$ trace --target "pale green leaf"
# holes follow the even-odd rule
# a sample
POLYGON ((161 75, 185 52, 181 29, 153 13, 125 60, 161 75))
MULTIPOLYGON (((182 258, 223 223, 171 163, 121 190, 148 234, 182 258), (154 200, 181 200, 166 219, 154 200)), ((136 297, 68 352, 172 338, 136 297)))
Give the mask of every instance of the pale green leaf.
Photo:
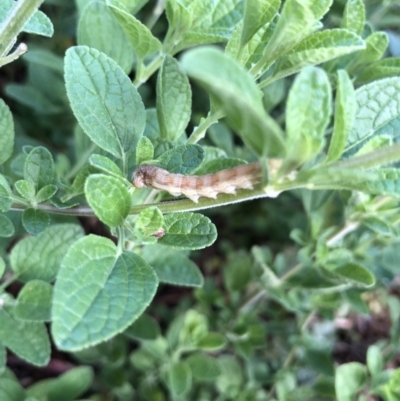
POLYGON ((188 9, 183 2, 175 0, 168 0, 165 5, 166 15, 169 25, 169 29, 173 31, 182 33, 188 30, 192 24, 192 20, 193 18, 191 14, 188 9))
POLYGON ((227 341, 224 335, 219 333, 214 332, 209 332, 199 338, 196 342, 197 347, 207 351, 215 351, 219 350, 225 346, 227 342, 227 341))
POLYGON ((84 186, 87 178, 92 174, 96 173, 97 169, 91 166, 87 165, 79 171, 74 180, 71 186, 68 191, 61 199, 64 203, 73 197, 84 193, 84 186))
POLYGON ((380 348, 376 345, 372 345, 368 347, 366 360, 367 358, 367 363, 368 369, 372 377, 377 377, 382 371, 384 366, 384 362, 382 357, 380 348))
MULTIPOLYGON (((2 278, 5 272, 6 266, 4 259, 1 256, 0 259, 0 279, 2 278)), ((1 373, 0 375, 1 377, 1 373)))
POLYGON ((380 235, 381 236, 388 236, 394 238, 394 239, 398 237, 398 234, 396 228, 391 225, 392 224, 388 222, 383 219, 382 219, 377 216, 372 216, 372 215, 366 217, 362 219, 362 224, 374 232, 380 235))
POLYGON ((217 236, 216 226, 206 217, 198 213, 186 212, 184 213, 172 213, 164 216, 164 225, 165 235, 159 239, 159 244, 165 245, 177 248, 194 250, 204 248, 212 244, 215 240, 217 236))
POLYGON ((360 35, 363 31, 365 22, 365 6, 363 0, 347 0, 342 20, 341 21, 341 28, 347 29, 352 31, 360 35))
POLYGON ((22 223, 27 232, 32 235, 36 236, 45 230, 50 224, 50 218, 48 214, 42 210, 38 209, 31 208, 27 208, 22 215, 22 223))
POLYGON ((80 124, 88 136, 101 148, 120 158, 125 153, 129 153, 134 150, 143 132, 146 118, 143 104, 137 91, 130 80, 113 60, 96 50, 83 46, 79 46, 68 49, 65 60, 65 74, 67 93, 74 113, 80 124))
POLYGON ((12 115, 9 108, 1 98, 0 100, 0 133, 1 131, 0 140, 0 164, 2 164, 8 160, 11 156, 13 152, 14 144, 14 124, 12 115))
POLYGON ((35 49, 28 49, 30 50, 21 57, 30 63, 34 63, 52 70, 61 74, 63 74, 64 67, 63 58, 48 50, 44 48, 39 48, 35 49))
POLYGON ((284 162, 289 169, 300 165, 314 156, 319 152, 324 144, 324 138, 325 130, 330 120, 331 106, 331 87, 326 73, 321 69, 313 67, 307 67, 298 75, 290 91, 287 104, 286 125, 287 137, 290 149, 289 152, 289 158, 284 162))
POLYGON ((153 145, 151 141, 148 137, 144 136, 142 137, 141 137, 135 150, 136 154, 135 161, 136 159, 136 165, 140 165, 144 162, 152 160, 154 156, 154 149, 153 145))
POLYGON ((25 161, 24 170, 24 177, 35 189, 37 191, 49 184, 54 184, 55 178, 55 172, 53 159, 51 153, 45 148, 40 146, 32 149, 28 155, 25 161))
POLYGON ((400 75, 400 57, 395 58, 389 58, 377 61, 368 66, 358 75, 356 79, 356 83, 360 85, 370 82, 378 80, 389 77, 398 76, 400 75))
POLYGON ((187 363, 183 362, 178 362, 174 364, 169 368, 169 383, 171 390, 174 395, 179 397, 182 396, 188 392, 191 386, 192 382, 192 377, 190 368, 187 363))
MULTIPOLYGON (((346 145, 346 154, 353 154, 375 135, 392 135, 391 123, 397 125, 400 117, 400 77, 393 77, 372 82, 356 90, 356 97, 357 107, 354 124, 347 138, 346 145)), ((396 128, 392 136, 394 140, 400 135, 396 128)))
POLYGON ((203 162, 204 156, 204 152, 203 148, 199 145, 195 144, 189 144, 187 145, 181 145, 174 148, 164 153, 159 157, 158 161, 159 165, 167 170, 172 173, 188 174, 194 171, 203 162))
POLYGON ((224 393, 228 391, 233 391, 235 395, 239 392, 243 385, 243 373, 240 365, 237 359, 234 355, 223 355, 217 359, 218 361, 221 372, 220 375, 216 379, 216 386, 219 391, 224 393))
POLYGON ((83 236, 83 231, 81 227, 75 224, 57 224, 50 227, 36 237, 27 237, 19 241, 13 248, 10 254, 10 260, 13 271, 18 275, 18 279, 22 281, 28 281, 34 279, 43 280, 49 282, 54 280, 60 267, 61 261, 70 246, 79 238, 83 236))
POLYGON ((191 110, 192 94, 188 78, 179 63, 172 57, 167 55, 159 71, 157 82, 157 114, 160 130, 161 137, 171 141, 175 141, 183 134, 191 116, 191 110))
POLYGON ((314 15, 315 20, 320 20, 329 10, 333 2, 333 0, 308 0, 307 2, 314 15))
POLYGON ((26 283, 18 295, 15 311, 15 316, 23 320, 36 321, 50 321, 51 312, 52 290, 53 286, 44 281, 38 280, 32 280, 26 283))
POLYGON ((246 164, 246 161, 245 161, 241 159, 227 158, 223 158, 221 159, 217 159, 211 160, 207 162, 204 162, 198 170, 196 170, 196 175, 211 174, 219 171, 225 169, 230 169, 234 167, 239 165, 246 164))
POLYGON ((219 102, 246 145, 258 155, 265 154, 270 157, 282 156, 283 151, 282 132, 277 123, 265 112, 262 104, 261 93, 252 76, 233 59, 214 48, 199 48, 187 52, 182 59, 182 64, 189 75, 196 80, 219 102))
POLYGON ((0 399, 4 401, 25 401, 26 394, 24 388, 15 380, 3 376, 0 380, 0 399))
POLYGON ((124 334, 130 338, 138 340, 154 340, 160 335, 161 331, 157 321, 150 316, 146 314, 142 314, 137 320, 124 331, 124 334))
POLYGON ((303 67, 311 65, 316 65, 341 56, 361 50, 365 48, 365 44, 361 37, 350 31, 343 29, 333 29, 318 32, 308 36, 288 53, 282 57, 278 59, 272 79, 276 80, 293 74, 298 71, 303 67))
POLYGON ((335 376, 335 381, 336 399, 339 401, 352 401, 359 390, 363 388, 366 383, 367 377, 366 367, 358 362, 353 362, 349 363, 343 364, 336 369, 335 376))
MULTIPOLYGON (((0 215, 0 236, 1 238, 5 238, 10 237, 14 235, 15 229, 13 224, 11 220, 7 217, 3 215, 0 215)), ((1 278, 1 274, 0 276, 1 278)))
POLYGON ((12 197, 12 192, 9 184, 7 180, 4 176, 0 174, 0 211, 5 212, 9 210, 13 202, 12 197))
POLYGON ((270 22, 278 12, 282 0, 247 0, 245 4, 245 8, 243 20, 243 24, 240 41, 242 47, 249 42, 258 30, 270 22))
POLYGON ((345 147, 346 139, 353 125, 356 109, 356 101, 355 92, 350 78, 345 70, 339 70, 338 73, 337 88, 335 105, 334 124, 334 128, 326 160, 326 162, 333 161, 339 159, 342 154, 345 147))
POLYGON ((55 342, 60 349, 69 350, 78 350, 107 340, 124 330, 138 318, 153 299, 158 283, 157 277, 151 267, 141 258, 136 254, 126 251, 120 254, 111 240, 93 235, 89 235, 76 242, 65 255, 54 289, 52 316, 53 323, 52 331, 55 342), (64 308, 67 303, 69 308, 64 308))
POLYGON ((122 178, 122 174, 121 170, 112 160, 107 157, 100 155, 97 154, 93 154, 89 157, 89 161, 90 165, 101 171, 109 174, 114 176, 118 178, 122 178))
POLYGON ((188 357, 185 361, 189 366, 191 370, 192 374, 194 380, 199 381, 214 381, 218 376, 221 372, 221 370, 217 360, 213 357, 203 353, 194 353, 188 357))
POLYGON ((148 28, 132 15, 114 6, 109 6, 111 10, 121 25, 133 48, 135 51, 138 58, 143 59, 147 56, 158 52, 161 48, 162 44, 151 32, 148 28))
POLYGON ((57 186, 50 184, 41 188, 37 193, 35 197, 35 199, 37 203, 41 203, 46 201, 53 197, 56 193, 58 189, 57 186))
POLYGON ((87 201, 101 221, 111 227, 116 227, 122 223, 129 213, 132 203, 131 195, 125 185, 119 179, 102 174, 92 174, 86 179, 85 186, 85 193, 87 201))
POLYGON ((25 180, 19 180, 14 183, 14 188, 18 191, 21 196, 30 202, 34 200, 35 196, 35 188, 33 184, 29 181, 25 180))
POLYGON ((367 269, 359 264, 353 263, 350 262, 340 266, 336 267, 332 270, 335 274, 343 278, 345 281, 353 283, 358 285, 365 286, 369 287, 375 284, 375 278, 373 274, 367 269))
MULTIPOLYGON (((0 343, 0 380, 1 382, 1 377, 5 370, 6 366, 6 350, 4 346, 0 343)), ((2 386, 0 383, 0 397, 2 396, 1 392, 2 386)))
POLYGON ((162 227, 163 223, 163 216, 160 210, 156 207, 148 207, 140 212, 138 216, 135 224, 135 228, 144 236, 150 236, 158 233, 162 227))
POLYGON ((46 328, 44 323, 23 321, 17 318, 14 314, 13 308, 3 307, 0 311, 0 319, 1 323, 0 328, 0 342, 21 358, 34 365, 39 366, 46 366, 50 359, 50 343, 46 328))
POLYGON ((91 1, 84 9, 80 17, 78 25, 77 36, 79 45, 84 45, 96 49, 109 57, 113 60, 127 73, 131 71, 134 59, 133 54, 133 49, 124 31, 120 25, 117 19, 107 6, 103 1, 91 1))

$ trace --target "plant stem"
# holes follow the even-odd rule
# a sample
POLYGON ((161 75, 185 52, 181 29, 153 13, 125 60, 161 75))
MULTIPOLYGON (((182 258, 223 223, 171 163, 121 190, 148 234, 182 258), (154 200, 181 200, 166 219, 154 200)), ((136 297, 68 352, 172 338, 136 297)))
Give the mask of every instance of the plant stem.
POLYGON ((225 113, 221 110, 217 111, 212 114, 208 114, 208 115, 198 127, 194 130, 192 134, 189 138, 187 142, 192 144, 196 143, 203 138, 204 138, 206 132, 209 127, 225 116, 225 113))
POLYGON ((91 145, 80 158, 77 162, 72 168, 66 175, 65 178, 68 180, 74 177, 79 171, 86 163, 88 159, 96 148, 97 146, 96 144, 92 143, 91 145))
POLYGON ((40 6, 44 0, 18 0, 8 14, 5 19, 0 25, 0 56, 6 56, 10 48, 15 41, 18 34, 20 33, 24 26, 34 13, 40 6))
POLYGON ((157 2, 152 12, 152 13, 147 22, 146 25, 150 31, 158 20, 165 8, 165 0, 157 0, 157 2))
POLYGON ((26 44, 24 43, 20 43, 13 53, 12 53, 5 57, 2 57, 0 60, 0 67, 2 67, 2 66, 10 63, 18 58, 25 53, 28 49, 26 44))
POLYGON ((155 57, 150 63, 147 67, 144 67, 139 76, 139 74, 135 77, 134 84, 137 88, 139 87, 148 80, 150 76, 152 76, 154 72, 158 70, 162 63, 164 59, 164 53, 161 53, 155 57))

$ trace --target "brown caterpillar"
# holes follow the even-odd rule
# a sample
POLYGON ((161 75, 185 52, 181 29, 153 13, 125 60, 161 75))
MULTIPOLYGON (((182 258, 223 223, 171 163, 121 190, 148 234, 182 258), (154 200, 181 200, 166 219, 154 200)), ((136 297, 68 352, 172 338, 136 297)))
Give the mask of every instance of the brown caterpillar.
POLYGON ((209 174, 198 176, 188 176, 170 173, 166 170, 152 165, 140 165, 134 172, 132 176, 133 185, 137 188, 151 187, 160 190, 164 190, 175 196, 184 195, 196 203, 200 197, 216 198, 219 193, 236 194, 236 189, 253 189, 253 184, 260 182, 262 174, 259 162, 255 162, 249 164, 239 165, 230 169, 225 169, 213 174, 209 174))

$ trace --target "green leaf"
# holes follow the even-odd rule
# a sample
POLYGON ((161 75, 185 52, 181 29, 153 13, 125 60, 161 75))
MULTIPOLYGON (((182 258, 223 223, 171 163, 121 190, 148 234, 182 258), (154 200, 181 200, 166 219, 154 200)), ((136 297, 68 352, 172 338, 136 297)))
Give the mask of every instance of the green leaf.
POLYGON ((84 9, 80 17, 77 32, 78 44, 87 46, 96 49, 109 57, 113 60, 127 73, 131 71, 134 59, 132 46, 120 24, 114 15, 103 1, 91 1, 84 9))
MULTIPOLYGON (((0 259, 0 279, 2 278, 5 272, 6 266, 4 259, 1 256, 0 259)), ((1 377, 1 373, 0 375, 1 377)))
POLYGON ((152 143, 150 139, 144 136, 142 137, 141 137, 135 150, 136 154, 135 161, 136 159, 136 165, 139 165, 146 161, 149 161, 153 159, 154 155, 154 148, 152 143))
POLYGON ((150 236, 155 234, 159 232, 162 227, 163 223, 163 216, 160 210, 156 207, 148 207, 140 212, 138 216, 135 224, 135 228, 144 236, 150 236))
POLYGON ((172 213, 164 216, 164 223, 165 235, 159 239, 159 244, 182 249, 190 249, 188 250, 202 249, 212 244, 216 240, 217 234, 215 225, 206 217, 197 213, 185 212, 183 213, 172 213))
POLYGON ((340 365, 336 370, 335 379, 335 383, 336 397, 338 401, 352 401, 359 390, 363 388, 366 383, 367 377, 366 367, 362 364, 355 362, 340 365))
MULTIPOLYGON (((2 381, 1 377, 5 370, 6 366, 6 349, 1 343, 0 345, 0 382, 2 381)), ((2 386, 0 383, 0 395, 1 397, 2 386)))
POLYGON ((364 49, 365 45, 364 41, 356 34, 350 31, 342 29, 334 29, 318 32, 308 36, 288 53, 282 57, 278 59, 273 75, 271 79, 276 80, 293 74, 306 66, 319 64, 338 57, 364 49))
POLYGON ((61 261, 70 246, 79 238, 83 236, 83 231, 81 227, 75 224, 57 224, 50 227, 36 237, 27 237, 19 241, 13 248, 10 254, 11 267, 20 280, 25 282, 34 279, 43 280, 49 282, 54 280, 60 267, 61 261))
POLYGON ((114 6, 109 5, 110 9, 118 20, 137 55, 138 59, 143 59, 147 56, 155 53, 161 50, 162 44, 156 37, 154 37, 150 30, 132 15, 114 6))
POLYGON ((97 169, 91 166, 87 165, 80 170, 76 176, 71 186, 68 191, 61 199, 64 202, 68 201, 71 198, 84 193, 84 186, 87 178, 92 174, 97 172, 97 169))
MULTIPOLYGON (((3 215, 0 215, 0 237, 2 238, 6 238, 11 237, 14 235, 15 229, 13 224, 11 220, 7 217, 3 215)), ((1 274, 0 276, 1 278, 1 274)))
POLYGON ((47 396, 47 401, 67 401, 74 400, 81 396, 89 389, 94 376, 92 367, 84 366, 73 368, 52 381, 47 396))
POLYGON ((35 64, 45 67, 58 73, 63 74, 64 67, 63 58, 59 56, 47 49, 43 48, 32 49, 30 48, 28 52, 23 55, 22 59, 35 64))
POLYGON ((175 396, 179 397, 185 395, 189 391, 192 384, 192 377, 190 368, 187 363, 183 362, 177 362, 170 367, 169 372, 169 384, 172 392, 175 396))
POLYGON ((100 155, 97 154, 93 154, 89 157, 89 161, 90 165, 100 170, 113 176, 118 178, 122 178, 123 176, 121 171, 119 167, 111 160, 107 157, 100 155))
POLYGON ((0 140, 0 164, 2 164, 8 160, 11 156, 13 152, 14 144, 14 125, 13 118, 11 112, 9 108, 1 98, 0 101, 0 133, 1 131, 0 140))
POLYGON ((35 198, 37 203, 41 203, 46 201, 53 197, 56 193, 58 190, 57 186, 49 184, 40 189, 37 194, 35 198))
POLYGON ((312 1, 308 1, 308 5, 312 11, 314 15, 315 20, 320 20, 329 10, 333 2, 333 0, 310 0, 312 1))
POLYGON ((22 218, 22 223, 27 232, 32 235, 36 236, 45 230, 50 224, 50 218, 48 214, 42 210, 38 209, 29 208, 23 211, 22 218))
POLYGON ((354 124, 352 129, 347 137, 346 146, 347 155, 353 154, 374 136, 383 135, 388 135, 395 139, 399 134, 398 129, 396 129, 397 121, 400 117, 400 77, 394 77, 372 82, 356 90, 356 97, 357 107, 354 124))
POLYGON ((394 238, 394 239, 398 237, 397 230, 388 222, 383 219, 382 219, 377 216, 369 216, 362 219, 362 224, 367 227, 371 230, 378 234, 382 236, 388 236, 394 238))
POLYGON ((345 281, 357 284, 363 286, 367 286, 367 287, 375 285, 375 278, 373 274, 367 269, 359 264, 355 263, 347 263, 336 267, 331 271, 343 278, 345 281))
POLYGON ((15 380, 7 378, 0 378, 0 399, 4 401, 26 401, 26 395, 25 391, 21 385, 15 380))
POLYGON ((19 180, 14 183, 15 190, 16 189, 19 193, 20 195, 26 199, 31 202, 34 200, 36 191, 34 185, 30 182, 26 180, 19 180))
POLYGON ((240 365, 236 357, 232 355, 222 355, 218 360, 221 371, 220 375, 216 378, 216 386, 218 390, 222 393, 232 392, 232 394, 238 394, 243 385, 243 373, 240 365))
POLYGON ((341 28, 347 29, 352 31, 359 35, 363 32, 365 21, 365 8, 363 0, 347 0, 344 12, 343 18, 341 21, 341 28))
POLYGON ((182 286, 197 287, 202 287, 204 283, 203 275, 195 263, 182 253, 166 251, 163 254, 149 262, 154 269, 160 281, 165 283, 182 286))
POLYGON ((225 346, 227 342, 225 336, 219 333, 214 333, 210 332, 208 333, 207 333, 203 336, 199 338, 196 342, 197 347, 203 349, 207 351, 215 351, 219 350, 225 346))
POLYGON ((119 179, 102 174, 92 174, 87 179, 85 183, 85 193, 87 201, 101 221, 111 227, 116 227, 121 224, 130 212, 132 201, 131 195, 125 185, 119 179))
POLYGON ((194 353, 188 357, 185 361, 189 366, 191 370, 192 374, 194 380, 199 381, 214 381, 218 376, 221 372, 221 370, 217 360, 209 355, 202 353, 194 353))
POLYGON ((290 91, 287 104, 286 124, 287 138, 289 149, 288 160, 284 161, 288 169, 292 169, 300 165, 314 156, 320 151, 324 144, 324 138, 325 130, 329 123, 331 110, 331 87, 326 73, 321 69, 313 67, 307 67, 298 75, 290 91))
POLYGON ((136 254, 126 251, 121 254, 111 240, 93 235, 89 235, 77 241, 68 251, 63 260, 54 289, 52 316, 52 332, 56 345, 61 349, 69 351, 83 349, 109 339, 124 330, 138 318, 153 299, 158 283, 157 276, 149 265, 136 254), (68 302, 68 308, 64 307, 68 302))
POLYGON ((191 100, 192 94, 188 78, 179 63, 172 57, 167 55, 159 71, 157 81, 157 115, 160 129, 161 137, 168 140, 175 141, 183 134, 191 116, 191 100))
POLYGON ((183 55, 182 64, 188 75, 196 80, 211 94, 213 99, 217 100, 239 134, 247 146, 258 155, 265 154, 269 157, 281 156, 284 149, 282 139, 283 135, 279 126, 264 110, 261 97, 261 93, 252 76, 240 65, 233 59, 214 48, 207 47, 191 50, 183 55))
POLYGON ((368 369, 372 377, 376 377, 382 372, 384 365, 383 359, 381 355, 381 351, 379 347, 375 345, 372 345, 368 347, 367 356, 367 363, 368 369))
POLYGON ((47 282, 39 280, 32 280, 25 284, 25 285, 19 293, 15 310, 15 316, 23 320, 36 321, 50 321, 51 313, 52 289, 53 287, 47 282))
POLYGON ((50 184, 54 184, 55 178, 54 162, 51 153, 45 148, 40 146, 32 149, 28 155, 25 162, 24 169, 24 177, 29 183, 33 185, 36 191, 50 184))
POLYGON ((346 139, 353 125, 357 106, 356 101, 355 92, 350 78, 345 70, 339 70, 337 74, 338 79, 337 84, 337 89, 335 107, 334 124, 334 128, 326 160, 328 162, 339 159, 342 154, 345 147, 346 139))
POLYGON ((14 310, 4 306, 0 311, 0 319, 1 323, 0 328, 0 342, 21 358, 34 365, 39 366, 46 366, 50 359, 50 343, 44 323, 23 321, 17 318, 14 314, 14 310))
POLYGON ((177 32, 184 32, 188 30, 192 24, 193 20, 193 17, 184 3, 180 1, 170 0, 166 2, 165 8, 166 10, 166 15, 169 25, 169 30, 177 32))
POLYGON ((188 174, 194 171, 200 166, 204 159, 205 154, 203 149, 200 145, 194 144, 187 144, 183 145, 177 146, 172 149, 165 152, 159 157, 158 161, 159 165, 167 170, 172 173, 188 174))
POLYGON ((239 165, 246 164, 246 161, 245 161, 241 159, 225 158, 223 159, 219 159, 211 160, 207 162, 203 162, 201 166, 196 172, 197 175, 210 174, 217 172, 224 169, 230 169, 234 167, 239 165))
POLYGON ((245 4, 245 8, 243 20, 243 25, 241 34, 240 43, 241 47, 248 43, 260 28, 264 26, 270 22, 278 12, 281 2, 280 0, 248 0, 245 4))
POLYGON ((0 174, 0 211, 5 212, 6 212, 10 209, 13 202, 12 196, 12 192, 9 184, 7 180, 4 176, 0 174))
POLYGON ((130 338, 137 340, 154 340, 160 335, 161 331, 157 321, 150 316, 146 314, 142 314, 137 320, 124 331, 124 334, 130 338))
POLYGON ((356 79, 356 83, 359 85, 389 77, 397 76, 400 75, 400 57, 395 58, 389 58, 378 61, 367 66, 356 79))
POLYGON ((137 91, 129 79, 114 61, 96 50, 83 46, 68 48, 65 59, 65 76, 67 92, 74 114, 87 135, 101 148, 117 157, 121 157, 134 150, 143 132, 146 118, 143 104, 137 91))

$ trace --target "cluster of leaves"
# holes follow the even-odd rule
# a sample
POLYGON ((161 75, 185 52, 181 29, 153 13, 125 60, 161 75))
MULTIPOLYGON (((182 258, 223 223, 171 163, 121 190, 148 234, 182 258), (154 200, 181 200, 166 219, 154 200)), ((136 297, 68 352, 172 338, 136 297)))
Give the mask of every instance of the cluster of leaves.
MULTIPOLYGON (((91 384, 92 370, 74 370, 59 379, 36 385, 24 392, 5 365, 6 348, 32 364, 45 366, 50 360, 50 342, 45 323, 49 322, 56 347, 74 353, 84 362, 103 364, 105 381, 119 399, 130 399, 135 385, 143 399, 160 399, 166 386, 176 400, 191 392, 191 399, 209 399, 217 393, 221 399, 289 399, 289 393, 297 387, 296 400, 318 395, 348 401, 362 389, 391 401, 399 399, 396 381, 398 371, 384 371, 378 347, 369 348, 367 371, 364 365, 348 364, 335 370, 329 356, 333 345, 314 341, 306 316, 332 316, 342 302, 361 313, 369 311, 361 292, 395 276, 398 240, 396 196, 400 194, 400 169, 386 165, 399 161, 400 91, 400 59, 383 57, 388 47, 388 36, 367 23, 363 0, 347 0, 337 28, 325 30, 322 21, 335 21, 334 0, 271 0, 165 1, 165 20, 156 5, 145 25, 136 16, 147 16, 146 1, 78 0, 77 45, 66 50, 64 59, 44 47, 42 42, 33 42, 23 59, 27 67, 26 83, 9 83, 4 90, 15 110, 14 116, 4 101, 0 100, 0 212, 1 251, 0 272, 0 364, 0 390, 18 400, 58 399, 62 388, 75 379, 76 385, 63 399, 74 400, 91 384), (203 287, 204 277, 188 253, 211 245, 217 237, 216 226, 197 210, 263 197, 270 197, 291 189, 303 204, 308 227, 297 227, 290 232, 297 249, 294 268, 282 250, 273 256, 267 248, 253 248, 252 255, 235 255, 226 268, 225 283, 228 299, 207 283, 192 309, 169 322, 165 337, 155 321, 143 312, 151 304, 160 283, 192 287, 203 287), (167 197, 150 189, 133 189, 129 178, 134 169, 146 161, 178 174, 204 174, 258 159, 263 167, 263 181, 257 188, 194 203, 189 200, 159 202, 167 197), (266 311, 252 306, 267 296, 279 305, 280 316, 269 316, 276 322, 288 310, 296 316, 297 330, 286 324, 283 350, 289 355, 269 355, 270 369, 261 366, 269 347, 265 322, 258 316, 266 311), (75 217, 96 215, 118 241, 92 234, 85 236, 75 217), (192 112, 192 90, 189 77, 210 96, 210 110, 193 110, 208 115, 200 119, 192 112), (127 358, 129 338, 140 339, 140 347, 127 358), (29 233, 8 251, 11 241, 25 232, 29 233), (15 298, 10 287, 16 281, 22 287, 15 298), (279 168, 269 170, 271 159, 279 159, 279 168), (233 132, 241 138, 243 146, 235 144, 233 132), (186 132, 190 123, 196 124, 189 136, 186 132), (200 384, 218 376, 215 384, 200 384), (155 89, 150 79, 157 73, 155 89), (173 56, 185 50, 179 61, 173 56), (225 48, 210 45, 225 42, 225 48)), ((5 68, 27 50, 22 43, 10 54, 20 32, 52 36, 53 24, 38 8, 42 1, 6 0, 0 6, 0 64, 5 68)), ((70 1, 52 0, 50 10, 69 16, 57 24, 61 34, 56 45, 64 49, 75 10, 70 1)), ((397 327, 393 327, 386 351, 387 361, 396 351, 397 327)), ((400 306, 391 298, 386 300, 394 323, 400 306)), ((396 2, 385 2, 387 11, 396 2)), ((194 89, 200 99, 205 93, 194 89)))

